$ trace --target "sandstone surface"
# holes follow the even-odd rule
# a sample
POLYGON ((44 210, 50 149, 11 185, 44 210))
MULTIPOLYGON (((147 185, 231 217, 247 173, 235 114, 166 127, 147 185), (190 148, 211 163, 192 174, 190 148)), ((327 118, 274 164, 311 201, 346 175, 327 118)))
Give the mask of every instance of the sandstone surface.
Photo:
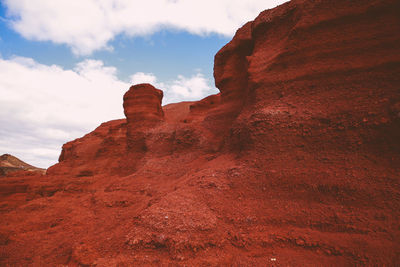
POLYGON ((313 1, 293 0, 261 14, 238 30, 232 40, 215 55, 214 78, 220 93, 198 101, 161 106, 162 92, 148 84, 132 86, 124 97, 124 110, 127 118, 104 123, 92 132, 63 146, 59 163, 48 169, 46 177, 22 176, 0 178, 0 188, 14 188, 0 195, 0 265, 75 266, 290 266, 398 266, 400 262, 400 110, 400 19, 400 2, 395 0, 313 1))

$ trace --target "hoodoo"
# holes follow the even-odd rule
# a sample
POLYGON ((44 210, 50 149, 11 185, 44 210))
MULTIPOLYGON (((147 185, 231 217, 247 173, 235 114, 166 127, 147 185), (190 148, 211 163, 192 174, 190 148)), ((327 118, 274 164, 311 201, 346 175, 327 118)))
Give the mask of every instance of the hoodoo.
POLYGON ((145 133, 142 129, 153 127, 158 123, 163 120, 164 116, 161 104, 163 96, 163 92, 149 84, 140 84, 131 87, 125 94, 123 98, 123 105, 127 123, 126 125, 127 129, 127 153, 134 151, 138 152, 147 150, 145 139, 145 133))
POLYGON ((265 12, 239 29, 231 41, 216 54, 214 69, 215 83, 220 93, 195 102, 185 102, 161 106, 163 93, 149 84, 134 85, 124 96, 123 103, 126 118, 104 123, 92 132, 63 146, 58 164, 49 168, 45 176, 0 177, 0 265, 97 266, 332 266, 398 266, 400 262, 400 78, 400 2, 396 0, 320 0, 316 1, 294 0, 265 12))
POLYGON ((149 84, 139 84, 131 87, 124 95, 123 100, 124 113, 127 119, 128 128, 139 128, 143 124, 147 125, 156 122, 163 120, 164 114, 161 106, 163 95, 162 90, 157 89, 149 84))

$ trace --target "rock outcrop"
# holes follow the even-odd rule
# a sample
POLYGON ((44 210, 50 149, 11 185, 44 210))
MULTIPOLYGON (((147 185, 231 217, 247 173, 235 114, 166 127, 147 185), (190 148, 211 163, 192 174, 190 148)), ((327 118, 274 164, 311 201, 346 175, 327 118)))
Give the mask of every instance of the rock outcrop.
POLYGON ((238 30, 232 40, 215 55, 214 77, 220 93, 195 102, 186 102, 161 106, 162 92, 147 84, 132 86, 124 97, 124 110, 127 118, 104 123, 92 132, 63 146, 59 163, 48 169, 46 177, 17 176, 0 179, 0 206, 0 265, 57 265, 112 266, 116 265, 263 266, 395 266, 399 264, 400 172, 400 34, 400 3, 394 0, 316 1, 293 0, 271 10, 267 10, 238 30))
POLYGON ((131 87, 125 94, 123 100, 124 113, 127 119, 127 147, 128 151, 134 151, 138 152, 147 150, 145 139, 145 134, 144 129, 153 127, 163 120, 164 114, 161 105, 163 96, 163 92, 149 84, 140 84, 131 87))
POLYGON ((127 119, 128 127, 131 128, 138 128, 143 125, 150 125, 155 122, 163 121, 164 114, 161 106, 163 95, 162 90, 156 89, 152 85, 148 84, 139 84, 131 87, 124 95, 123 100, 124 113, 127 119))

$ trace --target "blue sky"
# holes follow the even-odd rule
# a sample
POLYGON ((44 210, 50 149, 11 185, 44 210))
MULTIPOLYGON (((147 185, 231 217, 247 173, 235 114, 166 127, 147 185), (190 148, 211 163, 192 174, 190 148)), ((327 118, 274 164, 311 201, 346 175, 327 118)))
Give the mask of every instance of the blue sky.
MULTIPOLYGON (((48 65, 56 64, 68 69, 72 68, 79 62, 86 58, 101 60, 107 65, 117 67, 118 71, 117 75, 121 79, 128 81, 131 74, 137 72, 153 73, 162 80, 174 79, 178 73, 187 76, 201 70, 208 78, 212 78, 212 73, 214 56, 219 49, 228 42, 232 38, 217 34, 209 34, 205 36, 194 35, 183 31, 179 31, 163 30, 150 36, 135 38, 130 38, 123 35, 116 36, 114 40, 109 43, 114 49, 113 51, 96 51, 88 56, 84 56, 74 55, 70 49, 65 45, 54 45, 51 41, 37 42, 28 40, 24 38, 10 28, 6 20, 1 20, 0 23, 0 50, 3 59, 8 59, 17 55, 23 57, 29 57, 40 63, 48 65)), ((1 7, 1 17, 4 18, 4 6, 1 7)))
POLYGON ((218 50, 230 40, 238 27, 253 19, 262 11, 285 2, 281 0, 218 0, 149 0, 145 1, 123 0, 88 0, 82 1, 60 0, 0 0, 0 154, 10 153, 31 164, 46 168, 56 163, 63 143, 82 136, 96 127, 102 122, 123 117, 122 96, 132 83, 150 82, 164 92, 163 104, 189 100, 197 100, 217 92, 213 78, 213 59, 218 50))

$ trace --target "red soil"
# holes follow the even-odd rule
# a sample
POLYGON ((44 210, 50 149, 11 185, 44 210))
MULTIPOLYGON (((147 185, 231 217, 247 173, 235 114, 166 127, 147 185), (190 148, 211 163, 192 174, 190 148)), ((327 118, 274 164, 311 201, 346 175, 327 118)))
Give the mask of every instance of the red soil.
POLYGON ((400 264, 400 75, 400 2, 393 0, 369 0, 305 1, 297 0, 263 12, 255 20, 244 25, 235 36, 215 57, 214 77, 221 93, 196 102, 186 102, 160 107, 162 93, 150 85, 140 85, 130 89, 124 98, 125 115, 129 118, 104 123, 91 133, 64 145, 59 163, 49 168, 46 176, 16 176, 0 178, 0 265, 96 266, 175 265, 188 266, 214 265, 237 266, 395 266, 400 264))

